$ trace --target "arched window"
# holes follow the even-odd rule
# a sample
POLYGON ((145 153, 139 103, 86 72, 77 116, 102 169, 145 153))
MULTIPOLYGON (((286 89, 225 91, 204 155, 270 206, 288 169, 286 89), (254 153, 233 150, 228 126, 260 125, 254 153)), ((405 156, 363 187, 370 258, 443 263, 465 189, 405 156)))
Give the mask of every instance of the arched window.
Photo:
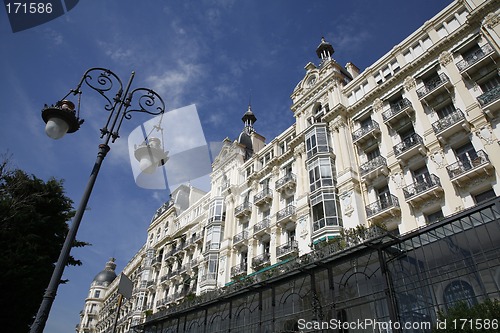
POLYGON ((461 280, 457 280, 450 283, 444 290, 443 296, 445 304, 446 309, 448 309, 460 302, 466 302, 470 308, 477 303, 474 291, 470 284, 461 280))

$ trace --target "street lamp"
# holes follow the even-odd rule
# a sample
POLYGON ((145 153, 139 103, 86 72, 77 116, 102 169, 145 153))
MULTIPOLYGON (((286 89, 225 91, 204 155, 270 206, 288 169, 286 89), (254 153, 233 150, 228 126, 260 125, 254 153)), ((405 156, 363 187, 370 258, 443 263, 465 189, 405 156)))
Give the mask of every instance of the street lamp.
MULTIPOLYGON (((67 133, 72 133, 78 130, 83 121, 80 117, 81 88, 84 84, 99 93, 107 102, 104 108, 109 114, 105 126, 100 130, 103 141, 99 146, 97 157, 85 190, 67 235, 49 283, 33 324, 29 333, 42 333, 44 328, 69 256, 71 248, 75 241, 77 232, 89 199, 103 160, 110 149, 109 143, 115 141, 119 136, 119 130, 124 119, 131 119, 133 112, 147 113, 154 116, 164 114, 165 106, 163 100, 157 93, 150 89, 144 88, 137 88, 129 92, 135 74, 133 71, 124 90, 119 77, 110 70, 102 68, 91 68, 85 72, 78 85, 54 105, 50 106, 45 105, 42 111, 42 117, 46 124, 45 130, 48 136, 54 139, 59 139, 67 133), (115 96, 111 99, 107 96, 115 85, 119 86, 115 96), (66 98, 71 95, 78 96, 78 102, 75 110, 75 104, 66 98), (135 96, 138 96, 136 106, 132 106, 132 102, 135 96)), ((146 138, 144 142, 136 148, 135 155, 146 172, 153 172, 156 167, 165 164, 167 157, 159 138, 146 138)))

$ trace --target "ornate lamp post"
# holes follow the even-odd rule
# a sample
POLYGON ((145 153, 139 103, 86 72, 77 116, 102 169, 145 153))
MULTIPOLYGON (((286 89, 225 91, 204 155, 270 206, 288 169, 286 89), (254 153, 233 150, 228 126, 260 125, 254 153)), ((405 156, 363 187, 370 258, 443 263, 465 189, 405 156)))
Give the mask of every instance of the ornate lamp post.
MULTIPOLYGON (((102 68, 91 68, 85 72, 78 85, 54 105, 50 106, 45 105, 42 111, 42 117, 46 124, 45 130, 48 136, 54 139, 59 139, 67 133, 72 133, 78 130, 83 121, 80 117, 81 88, 84 84, 99 93, 107 102, 104 108, 109 114, 104 127, 100 130, 103 141, 99 146, 97 157, 81 201, 67 235, 48 286, 44 294, 43 299, 31 329, 29 333, 39 333, 43 332, 50 310, 56 295, 57 290, 81 221, 103 160, 110 149, 109 143, 115 141, 119 136, 119 130, 124 119, 131 119, 133 112, 147 113, 154 116, 164 114, 165 106, 163 100, 157 93, 150 89, 144 88, 139 88, 129 91, 135 75, 133 71, 124 89, 122 82, 118 76, 110 70, 102 68), (75 104, 66 99, 70 95, 79 96, 76 110, 75 104), (106 94, 118 86, 115 96, 111 100, 106 94), (132 100, 136 100, 136 106, 132 106, 132 100)), ((141 150, 135 152, 135 157, 141 161, 141 165, 150 169, 165 164, 167 157, 158 138, 150 139, 146 138, 144 142, 139 146, 141 150)))

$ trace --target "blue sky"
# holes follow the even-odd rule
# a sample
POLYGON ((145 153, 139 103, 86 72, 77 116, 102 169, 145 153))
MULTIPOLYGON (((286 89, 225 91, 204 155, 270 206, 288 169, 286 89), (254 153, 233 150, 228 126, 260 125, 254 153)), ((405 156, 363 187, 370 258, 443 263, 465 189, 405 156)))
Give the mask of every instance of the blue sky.
MULTIPOLYGON (((448 0, 393 0, 337 1, 327 0, 305 1, 292 0, 244 1, 231 0, 211 1, 152 1, 111 0, 106 1, 82 1, 67 14, 43 25, 17 33, 12 33, 4 9, 0 15, 1 116, 0 125, 0 153, 11 153, 13 165, 46 180, 52 176, 64 180, 68 196, 78 205, 97 153, 97 147, 100 142, 98 129, 104 125, 106 114, 96 93, 85 93, 82 102, 82 116, 86 121, 80 130, 57 141, 49 139, 45 134, 40 112, 44 104, 54 103, 75 87, 84 71, 91 67, 108 67, 126 82, 132 70, 137 71, 133 87, 151 87, 165 99, 167 111, 195 103, 207 141, 222 141, 226 136, 234 140, 242 129, 241 117, 246 110, 251 93, 252 108, 258 119, 255 125, 256 130, 270 140, 293 123, 290 95, 305 73, 304 67, 309 61, 319 63, 314 51, 323 36, 335 47, 334 57, 342 66, 351 61, 363 71, 452 1, 448 0)), ((142 189, 135 185, 127 150, 127 134, 147 118, 135 117, 122 127, 121 136, 113 145, 104 163, 77 237, 94 245, 72 252, 83 261, 84 266, 67 268, 64 277, 71 281, 60 287, 45 330, 54 333, 72 332, 78 321, 90 283, 111 256, 116 257, 119 272, 146 240, 146 229, 155 211, 168 197, 168 192, 142 189)))

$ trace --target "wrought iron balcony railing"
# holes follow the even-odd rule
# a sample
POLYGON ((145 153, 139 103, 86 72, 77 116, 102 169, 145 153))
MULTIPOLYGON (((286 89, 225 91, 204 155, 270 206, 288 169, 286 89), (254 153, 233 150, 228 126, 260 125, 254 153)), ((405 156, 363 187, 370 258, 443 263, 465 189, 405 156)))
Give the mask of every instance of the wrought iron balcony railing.
POLYGON ((496 87, 481 95, 477 98, 479 102, 482 107, 486 106, 500 98, 500 85, 496 86, 496 87))
POLYGON ((387 166, 387 162, 385 158, 381 156, 378 156, 367 162, 362 164, 360 167, 360 172, 361 176, 365 175, 370 172, 382 166, 387 166))
POLYGON ((376 129, 379 129, 379 125, 376 121, 372 120, 371 121, 354 132, 352 134, 353 143, 357 141, 364 136, 369 133, 376 129))
POLYGON ((453 179, 462 175, 471 170, 484 164, 489 163, 489 159, 487 154, 484 151, 480 150, 476 152, 472 152, 465 156, 460 158, 458 162, 452 164, 446 167, 449 175, 451 179, 453 179))
POLYGON ((422 98, 438 88, 439 87, 443 85, 444 83, 449 82, 449 78, 443 73, 440 73, 439 75, 431 80, 427 81, 423 87, 419 88, 416 92, 418 97, 422 98))
POLYGON ((399 101, 390 105, 390 109, 383 112, 382 115, 384 122, 388 122, 387 121, 403 111, 404 110, 412 106, 411 102, 406 98, 404 98, 399 101))
POLYGON ((270 254, 268 253, 263 253, 252 258, 252 266, 257 267, 270 263, 270 254))
POLYGON ((426 174, 421 176, 423 178, 414 183, 410 185, 403 188, 404 196, 407 200, 420 194, 432 188, 437 186, 441 186, 440 180, 436 175, 432 174, 426 174))
POLYGON ((255 204, 264 200, 268 198, 272 198, 272 196, 273 194, 271 189, 269 188, 264 188, 263 190, 257 193, 254 197, 254 204, 255 204))
POLYGON ((296 212, 296 207, 293 205, 288 205, 288 206, 281 210, 277 212, 276 217, 277 215, 277 220, 279 221, 283 219, 287 218, 295 214, 296 212))
POLYGON ((441 132, 457 123, 461 122, 464 118, 464 114, 463 113, 460 109, 456 109, 455 112, 452 113, 443 118, 440 119, 432 124, 433 129, 436 134, 441 132))
POLYGON ((247 239, 248 239, 248 232, 247 230, 243 230, 243 231, 237 234, 233 237, 233 244, 235 244, 247 239))
POLYGON ((231 268, 231 276, 233 276, 233 277, 241 274, 246 273, 247 269, 247 264, 245 263, 241 263, 236 265, 232 267, 231 268))
POLYGON ((298 242, 296 241, 291 241, 277 247, 276 251, 276 255, 279 257, 280 256, 298 251, 298 242))
POLYGON ((368 218, 369 218, 383 211, 392 207, 399 207, 399 203, 398 198, 394 195, 390 195, 382 199, 377 200, 377 201, 372 203, 365 207, 366 213, 368 218))
POLYGON ((265 218, 256 224, 254 225, 253 229, 254 233, 257 233, 264 229, 268 228, 270 225, 270 219, 267 217, 265 218))
POLYGON ((423 139, 418 134, 414 133, 412 135, 404 139, 403 140, 402 142, 398 144, 393 147, 394 151, 396 157, 407 151, 413 147, 414 147, 420 144, 423 144, 423 139))
POLYGON ((252 205, 248 202, 244 202, 235 208, 235 215, 239 215, 245 212, 249 212, 251 211, 251 207, 252 205))
POLYGON ((468 55, 464 59, 457 63, 457 67, 461 72, 463 71, 485 57, 489 53, 493 52, 493 48, 489 44, 485 44, 479 49, 473 53, 468 55))
POLYGON ((291 183, 295 183, 296 181, 296 175, 292 173, 287 173, 287 174, 276 181, 275 185, 275 189, 280 189, 286 185, 291 183))

